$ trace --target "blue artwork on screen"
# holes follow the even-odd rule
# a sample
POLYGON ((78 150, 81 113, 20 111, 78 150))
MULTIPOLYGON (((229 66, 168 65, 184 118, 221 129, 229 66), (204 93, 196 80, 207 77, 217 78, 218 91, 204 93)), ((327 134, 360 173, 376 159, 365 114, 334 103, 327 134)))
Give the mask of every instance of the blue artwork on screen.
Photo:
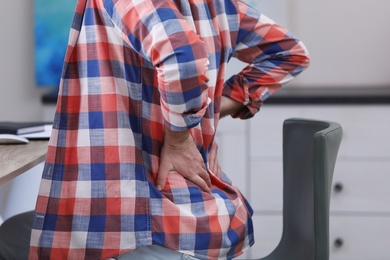
POLYGON ((34 0, 35 36, 35 73, 36 85, 40 87, 58 87, 60 80, 70 29, 77 0, 34 0))

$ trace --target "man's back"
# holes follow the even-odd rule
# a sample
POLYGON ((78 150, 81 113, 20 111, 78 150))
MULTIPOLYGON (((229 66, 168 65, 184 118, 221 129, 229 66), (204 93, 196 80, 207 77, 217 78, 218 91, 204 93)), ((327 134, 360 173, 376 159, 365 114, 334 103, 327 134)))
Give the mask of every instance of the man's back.
POLYGON ((251 217, 252 211, 246 200, 225 174, 218 176, 206 168, 210 182, 210 193, 204 190, 184 176, 183 172, 173 171, 169 173, 165 185, 158 188, 156 184, 167 131, 189 131, 197 148, 197 152, 207 168, 209 152, 217 128, 222 94, 246 105, 244 110, 237 112, 237 117, 248 118, 255 114, 265 97, 279 89, 281 82, 298 73, 305 65, 307 57, 299 41, 287 35, 287 31, 240 2, 232 1, 80 0, 77 7, 64 67, 54 125, 37 205, 31 244, 31 259, 46 258, 106 258, 120 255, 134 249, 155 244, 204 259, 233 258, 254 243, 251 217), (252 64, 241 73, 225 82, 224 73, 227 62, 233 56, 252 64))

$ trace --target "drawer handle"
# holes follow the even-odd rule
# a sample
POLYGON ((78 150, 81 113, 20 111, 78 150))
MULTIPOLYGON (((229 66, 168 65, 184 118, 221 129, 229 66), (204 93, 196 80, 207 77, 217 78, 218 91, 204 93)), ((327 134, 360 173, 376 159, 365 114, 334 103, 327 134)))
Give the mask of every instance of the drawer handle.
POLYGON ((343 184, 341 183, 336 183, 334 186, 334 191, 338 193, 342 191, 343 189, 343 184))
POLYGON ((344 240, 341 238, 336 238, 334 242, 335 247, 338 248, 342 247, 344 243, 344 240))

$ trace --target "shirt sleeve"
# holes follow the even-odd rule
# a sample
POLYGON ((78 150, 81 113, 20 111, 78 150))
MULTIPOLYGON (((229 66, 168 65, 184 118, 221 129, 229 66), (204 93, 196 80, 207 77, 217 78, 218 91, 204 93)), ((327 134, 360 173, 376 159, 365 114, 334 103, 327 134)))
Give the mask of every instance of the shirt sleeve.
POLYGON ((126 42, 145 59, 152 63, 157 72, 162 113, 166 126, 175 131, 186 130, 199 124, 210 102, 207 93, 207 79, 206 72, 209 64, 208 57, 204 43, 194 31, 192 26, 182 15, 171 1, 151 0, 105 0, 104 4, 107 12, 116 26, 120 29, 126 42))
POLYGON ((233 76, 225 82, 223 95, 235 100, 246 106, 232 117, 244 119, 253 117, 259 110, 264 101, 271 95, 275 93, 285 84, 291 80, 304 70, 309 64, 309 56, 306 48, 303 43, 284 28, 265 16, 241 1, 238 1, 240 16, 240 26, 237 38, 235 50, 233 56, 248 64, 239 74, 233 76))

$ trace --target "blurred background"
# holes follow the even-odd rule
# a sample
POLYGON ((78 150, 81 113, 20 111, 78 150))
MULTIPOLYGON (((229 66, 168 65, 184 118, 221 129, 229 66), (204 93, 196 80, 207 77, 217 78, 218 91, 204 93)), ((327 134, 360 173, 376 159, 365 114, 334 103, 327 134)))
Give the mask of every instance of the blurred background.
MULTIPOLYGON (((390 2, 386 0, 326 0, 247 0, 247 2, 259 8, 262 12, 287 28, 303 40, 310 52, 312 59, 311 67, 303 74, 289 85, 289 88, 296 87, 314 88, 319 87, 335 88, 346 87, 357 88, 388 87, 390 80, 388 69, 390 38, 390 20, 388 13, 390 2)), ((40 78, 36 79, 35 75, 45 66, 35 69, 35 42, 50 42, 49 34, 34 36, 35 25, 39 22, 34 17, 34 2, 41 2, 48 4, 43 0, 29 1, 15 0, 0 11, 0 28, 3 39, 0 44, 0 77, 1 81, 0 110, 0 120, 43 120, 44 106, 41 101, 42 94, 47 92, 47 87, 57 87, 45 84, 43 88, 36 87, 40 84, 40 78)), ((57 2, 60 7, 63 1, 53 0, 51 5, 57 2)), ((47 16, 58 13, 48 11, 47 16)), ((76 0, 68 1, 71 6, 76 0)), ((229 71, 233 74, 235 66, 229 71)), ((59 34, 62 27, 56 32, 59 34)), ((46 54, 37 53, 41 56, 46 54)), ((52 64, 51 67, 59 65, 52 64)))
MULTIPOLYGON (((304 42, 311 54, 311 67, 285 87, 280 96, 271 97, 253 120, 245 121, 222 119, 217 138, 220 145, 220 160, 224 170, 240 188, 253 205, 256 240, 255 246, 240 259, 249 259, 267 255, 276 245, 281 236, 282 144, 282 124, 284 119, 291 117, 303 117, 336 121, 344 127, 344 136, 335 171, 331 206, 331 259, 384 259, 390 259, 390 237, 390 190, 388 186, 390 179, 390 139, 387 134, 390 130, 390 15, 390 0, 245 0, 266 15, 287 28, 304 42)), ((37 52, 37 44, 49 43, 49 33, 36 32, 38 22, 36 5, 40 0, 33 1, 13 0, 0 9, 0 83, 0 121, 53 121, 55 102, 42 101, 42 97, 57 88, 56 84, 44 82, 45 67, 35 59, 47 55, 37 52)), ((35 198, 43 165, 39 165, 16 179, 0 186, 0 214, 3 219, 34 207, 35 198)), ((243 65, 233 60, 227 71, 228 76, 239 71, 243 65)), ((49 65, 49 69, 58 66, 62 64, 49 65)), ((40 15, 52 15, 52 11, 40 15)), ((67 1, 71 6, 76 1, 67 1)))

